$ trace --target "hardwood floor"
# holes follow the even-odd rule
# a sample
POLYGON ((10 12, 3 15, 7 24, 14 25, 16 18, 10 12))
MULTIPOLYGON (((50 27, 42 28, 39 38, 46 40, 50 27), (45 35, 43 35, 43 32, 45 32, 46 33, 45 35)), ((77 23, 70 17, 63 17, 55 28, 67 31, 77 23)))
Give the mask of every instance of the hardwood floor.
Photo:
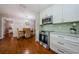
POLYGON ((33 36, 32 38, 26 39, 18 39, 18 41, 15 37, 14 39, 11 35, 6 35, 4 39, 2 40, 0 40, 0 54, 55 54, 55 52, 49 51, 49 50, 42 47, 39 43, 35 42, 35 37, 33 36))

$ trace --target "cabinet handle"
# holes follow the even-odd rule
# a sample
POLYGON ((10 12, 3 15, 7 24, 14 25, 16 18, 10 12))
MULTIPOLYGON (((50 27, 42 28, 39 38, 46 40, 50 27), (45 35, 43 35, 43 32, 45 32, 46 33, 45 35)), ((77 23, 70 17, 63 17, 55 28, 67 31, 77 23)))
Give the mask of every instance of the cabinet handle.
POLYGON ((64 45, 64 43, 58 42, 59 44, 64 45))
POLYGON ((59 36, 57 36, 63 38, 65 37, 59 36))
POLYGON ((64 53, 64 52, 58 49, 56 49, 62 53, 64 53))

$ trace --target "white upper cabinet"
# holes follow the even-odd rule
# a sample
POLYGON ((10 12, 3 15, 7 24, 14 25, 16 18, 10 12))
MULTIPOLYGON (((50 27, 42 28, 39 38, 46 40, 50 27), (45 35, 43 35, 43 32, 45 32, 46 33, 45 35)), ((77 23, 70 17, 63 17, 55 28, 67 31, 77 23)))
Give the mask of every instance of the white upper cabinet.
POLYGON ((79 20, 79 4, 77 4, 75 5, 76 13, 76 18, 75 18, 78 22, 79 20))
POLYGON ((53 23, 59 23, 70 22, 79 21, 79 5, 77 4, 65 4, 63 5, 54 5, 53 8, 53 23))
POLYGON ((62 15, 62 5, 54 5, 53 8, 53 23, 59 23, 63 22, 62 15))
POLYGON ((50 7, 46 9, 41 12, 40 13, 40 25, 42 25, 42 19, 49 16, 53 16, 53 6, 50 7))
POLYGON ((41 12, 40 13, 40 18, 41 16, 40 21, 41 19, 40 23, 41 25, 42 19, 43 18, 49 16, 53 16, 53 23, 59 23, 70 22, 79 21, 79 5, 77 4, 56 4, 46 9, 41 12))
POLYGON ((63 14, 62 12, 63 16, 62 15, 64 22, 70 22, 77 21, 76 16, 77 16, 76 11, 77 7, 76 9, 77 5, 73 4, 67 4, 63 5, 63 14))

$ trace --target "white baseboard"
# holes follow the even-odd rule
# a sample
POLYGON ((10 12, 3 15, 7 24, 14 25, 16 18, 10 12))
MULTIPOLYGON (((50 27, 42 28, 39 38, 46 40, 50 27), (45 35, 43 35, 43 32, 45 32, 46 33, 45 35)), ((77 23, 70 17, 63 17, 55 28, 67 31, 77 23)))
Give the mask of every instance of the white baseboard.
POLYGON ((3 39, 1 36, 0 39, 3 39))

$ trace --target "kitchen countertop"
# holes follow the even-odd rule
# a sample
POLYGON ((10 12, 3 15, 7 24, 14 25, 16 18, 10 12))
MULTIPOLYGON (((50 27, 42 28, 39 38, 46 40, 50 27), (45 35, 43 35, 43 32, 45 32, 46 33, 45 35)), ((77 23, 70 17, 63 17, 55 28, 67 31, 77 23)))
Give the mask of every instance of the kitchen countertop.
POLYGON ((73 34, 65 32, 58 32, 54 31, 42 30, 45 31, 55 34, 68 36, 79 38, 79 34, 73 34))
POLYGON ((79 34, 73 34, 61 32, 50 32, 57 35, 61 37, 64 37, 64 39, 74 42, 79 44, 79 34))
POLYGON ((53 33, 63 35, 74 37, 79 38, 79 34, 73 34, 69 33, 59 32, 51 32, 53 33))

